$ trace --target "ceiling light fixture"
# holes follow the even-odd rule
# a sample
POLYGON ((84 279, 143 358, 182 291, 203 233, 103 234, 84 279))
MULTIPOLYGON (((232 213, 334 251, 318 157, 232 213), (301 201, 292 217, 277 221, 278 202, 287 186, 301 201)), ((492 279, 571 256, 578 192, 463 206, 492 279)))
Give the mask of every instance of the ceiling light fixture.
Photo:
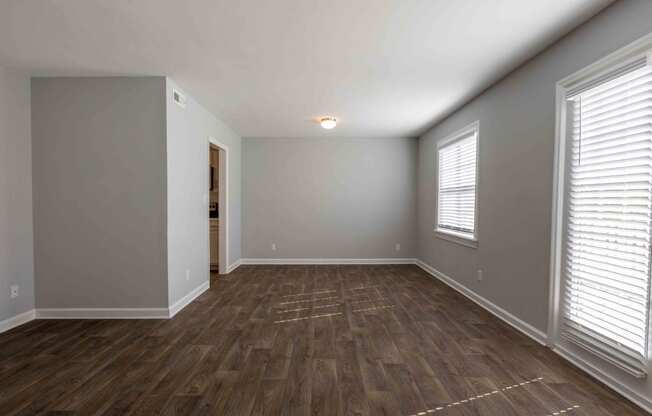
POLYGON ((329 130, 335 128, 337 124, 337 120, 333 117, 322 117, 320 121, 321 127, 329 130))

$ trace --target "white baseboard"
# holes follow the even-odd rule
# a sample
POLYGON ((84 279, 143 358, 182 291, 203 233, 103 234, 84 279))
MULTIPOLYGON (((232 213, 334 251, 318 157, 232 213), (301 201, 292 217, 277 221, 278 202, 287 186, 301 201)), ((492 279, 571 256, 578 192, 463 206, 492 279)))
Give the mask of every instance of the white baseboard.
POLYGON ((169 313, 168 317, 171 318, 175 316, 175 315, 189 304, 207 290, 208 290, 210 286, 210 282, 206 281, 194 289, 178 301, 172 305, 169 309, 169 313))
POLYGON ((228 274, 232 272, 238 268, 242 263, 242 261, 243 260, 239 259, 227 267, 226 273, 228 274))
POLYGON ((168 308, 40 308, 36 310, 36 318, 39 319, 166 319, 170 316, 168 308))
POLYGON ((204 292, 209 288, 210 283, 208 281, 201 284, 168 308, 40 308, 36 310, 36 319, 167 319, 171 318, 204 292))
POLYGON ((250 265, 350 265, 373 264, 415 264, 416 259, 410 258, 369 258, 365 259, 357 258, 246 258, 241 260, 241 264, 250 265))
POLYGON ((35 319, 36 313, 34 309, 28 311, 12 317, 2 321, 0 321, 0 333, 2 333, 24 324, 31 321, 35 319))
POLYGON ((537 342, 545 346, 547 345, 547 335, 542 331, 522 320, 485 298, 479 295, 433 267, 420 260, 416 260, 415 264, 431 275, 463 295, 488 311, 511 326, 537 342))
POLYGON ((552 349, 556 353, 594 378, 598 380, 621 395, 648 412, 652 415, 652 401, 624 385, 607 373, 593 364, 566 348, 557 344, 552 349))

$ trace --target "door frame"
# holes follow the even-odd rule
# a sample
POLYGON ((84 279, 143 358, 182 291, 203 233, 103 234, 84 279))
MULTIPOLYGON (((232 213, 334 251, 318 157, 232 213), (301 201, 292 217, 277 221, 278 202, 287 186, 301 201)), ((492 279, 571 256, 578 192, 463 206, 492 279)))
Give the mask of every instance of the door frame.
MULTIPOLYGON (((206 165, 208 172, 205 176, 207 178, 206 189, 210 188, 210 144, 215 145, 221 150, 219 153, 219 174, 218 183, 219 197, 218 201, 219 219, 219 234, 218 238, 219 244, 219 262, 218 271, 220 275, 228 274, 229 270, 228 262, 229 244, 229 182, 228 178, 229 154, 228 146, 210 135, 208 138, 208 160, 206 165)), ((208 258, 210 264, 210 231, 208 234, 208 258)))

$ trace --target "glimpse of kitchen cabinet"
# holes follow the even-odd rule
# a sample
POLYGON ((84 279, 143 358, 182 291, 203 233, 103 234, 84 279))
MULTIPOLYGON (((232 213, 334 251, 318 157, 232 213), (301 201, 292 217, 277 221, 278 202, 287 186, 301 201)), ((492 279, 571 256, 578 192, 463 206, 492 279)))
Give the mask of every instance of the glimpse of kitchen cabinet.
POLYGON ((219 219, 210 219, 210 267, 212 269, 218 269, 219 263, 219 219))
POLYGON ((219 149, 211 144, 210 149, 210 178, 209 176, 210 184, 210 202, 216 204, 219 200, 219 149))

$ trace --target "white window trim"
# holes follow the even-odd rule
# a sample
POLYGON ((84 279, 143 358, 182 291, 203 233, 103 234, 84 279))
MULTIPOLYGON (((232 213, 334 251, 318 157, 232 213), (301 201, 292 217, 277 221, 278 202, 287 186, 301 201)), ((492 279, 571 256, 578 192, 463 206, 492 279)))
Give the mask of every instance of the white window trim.
MULTIPOLYGON (((565 103, 567 91, 577 86, 598 78, 612 70, 614 66, 624 65, 646 55, 650 56, 652 48, 652 33, 624 47, 600 60, 561 80, 556 85, 556 115, 552 207, 551 240, 550 277, 548 335, 547 344, 553 349, 562 348, 561 322, 563 318, 562 305, 563 269, 562 265, 563 257, 564 227, 566 216, 565 210, 567 161, 565 151, 567 147, 566 126, 566 107, 565 103)), ((594 356, 636 377, 640 376, 621 366, 607 357, 594 356)))
POLYGON ((480 122, 476 121, 456 131, 437 142, 437 150, 435 155, 436 177, 436 202, 434 232, 437 237, 444 240, 468 247, 474 248, 478 248, 478 214, 479 198, 478 200, 479 178, 479 167, 480 141, 479 136, 480 122), (475 188, 474 225, 474 235, 471 237, 464 233, 458 233, 452 230, 444 229, 439 228, 439 154, 439 149, 463 138, 469 135, 469 133, 474 133, 476 137, 476 165, 475 188))

